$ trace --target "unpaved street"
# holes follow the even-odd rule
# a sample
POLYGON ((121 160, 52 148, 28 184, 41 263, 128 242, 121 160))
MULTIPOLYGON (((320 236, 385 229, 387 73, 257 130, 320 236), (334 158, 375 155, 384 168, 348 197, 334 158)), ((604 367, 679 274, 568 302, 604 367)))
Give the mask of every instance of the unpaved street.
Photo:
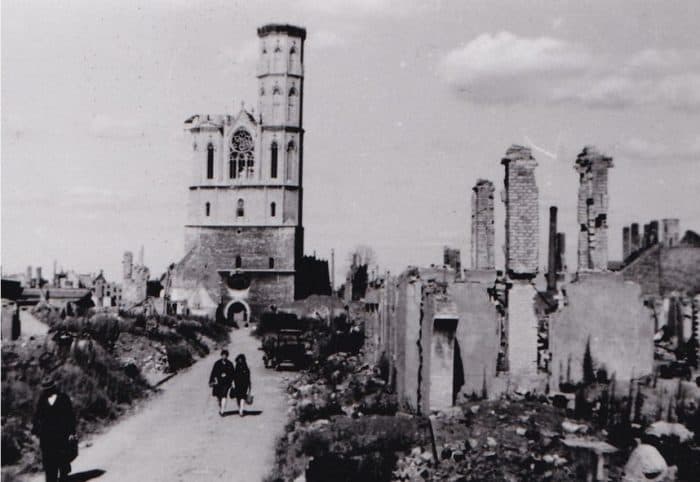
MULTIPOLYGON (((81 448, 80 454, 73 464, 74 479, 79 480, 81 472, 101 470, 106 472, 94 480, 99 482, 116 481, 260 481, 272 466, 275 440, 282 430, 286 419, 286 404, 281 373, 263 368, 259 342, 250 336, 247 328, 231 332, 232 342, 229 347, 231 361, 240 353, 245 353, 251 371, 252 389, 256 402, 249 409, 254 413, 241 418, 234 411, 236 401, 229 400, 229 414, 223 418, 218 415, 216 403, 207 384, 210 370, 219 353, 214 353, 161 386, 162 392, 149 402, 137 413, 119 422, 104 433, 95 437, 90 447, 81 448)), ((42 475, 31 480, 44 480, 42 475)))

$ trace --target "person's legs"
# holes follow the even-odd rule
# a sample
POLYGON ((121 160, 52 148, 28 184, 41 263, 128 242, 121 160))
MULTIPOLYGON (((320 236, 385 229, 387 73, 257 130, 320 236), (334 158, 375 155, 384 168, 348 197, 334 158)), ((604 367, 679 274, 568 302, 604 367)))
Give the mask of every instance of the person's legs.
POLYGON ((238 398, 239 415, 242 417, 243 415, 244 417, 245 403, 245 399, 238 398))
POLYGON ((42 450, 42 462, 45 472, 46 482, 58 482, 58 475, 59 465, 57 460, 54 454, 52 454, 50 450, 42 450))
POLYGON ((225 413, 226 409, 227 401, 227 397, 225 396, 220 399, 220 412, 218 412, 222 415, 225 413))

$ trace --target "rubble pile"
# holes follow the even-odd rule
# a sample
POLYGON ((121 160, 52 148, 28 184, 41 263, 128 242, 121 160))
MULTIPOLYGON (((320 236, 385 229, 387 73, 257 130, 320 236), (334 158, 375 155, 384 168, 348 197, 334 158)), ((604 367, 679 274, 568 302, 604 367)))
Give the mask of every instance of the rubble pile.
MULTIPOLYGON (((566 419, 563 414, 551 406, 540 402, 502 400, 495 402, 471 403, 431 415, 436 440, 437 464, 429 446, 416 446, 399 458, 393 473, 393 480, 446 480, 450 481, 489 480, 585 480, 586 474, 596 468, 587 466, 586 460, 576 457, 573 451, 565 442, 574 438, 578 441, 584 440, 591 444, 603 441, 605 433, 596 433, 588 425, 566 419)), ((617 456, 617 468, 611 467, 612 475, 619 475, 623 461, 617 456)))
POLYGON ((379 375, 376 367, 363 363, 361 354, 355 355, 342 352, 328 356, 322 364, 291 381, 288 388, 289 419, 285 436, 278 443, 276 468, 268 480, 365 480, 389 480, 396 461, 396 453, 409 449, 417 443, 426 443, 430 435, 421 419, 405 414, 397 414, 396 396, 387 390, 386 383, 379 375))

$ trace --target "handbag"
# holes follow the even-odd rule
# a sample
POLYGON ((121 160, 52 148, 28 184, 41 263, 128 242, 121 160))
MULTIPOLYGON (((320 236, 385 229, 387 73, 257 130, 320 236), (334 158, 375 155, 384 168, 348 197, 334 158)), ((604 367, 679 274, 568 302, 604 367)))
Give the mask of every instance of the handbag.
POLYGON ((251 405, 253 404, 254 400, 254 396, 251 394, 247 394, 245 400, 246 404, 251 405))
POLYGON ((78 455, 78 441, 77 437, 72 437, 67 440, 63 451, 63 455, 66 463, 69 463, 76 459, 78 455))

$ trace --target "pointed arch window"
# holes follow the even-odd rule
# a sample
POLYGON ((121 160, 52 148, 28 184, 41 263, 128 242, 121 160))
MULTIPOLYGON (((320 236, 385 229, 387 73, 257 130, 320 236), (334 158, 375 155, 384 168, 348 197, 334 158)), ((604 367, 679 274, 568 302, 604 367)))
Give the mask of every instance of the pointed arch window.
POLYGON ((287 120, 290 122, 296 122, 297 119, 298 92, 293 84, 289 91, 288 96, 287 103, 288 101, 287 110, 287 120))
POLYGON ((237 255, 235 259, 235 268, 241 268, 242 266, 242 259, 240 255, 237 255))
POLYGON ((277 41, 274 51, 276 53, 278 53, 282 51, 279 41, 277 41))
POLYGON ((237 203, 236 214, 237 217, 244 217, 245 212, 244 205, 244 200, 242 199, 238 199, 237 203))
POLYGON ((214 175, 214 147, 210 142, 207 147, 207 179, 213 179, 214 175))
POLYGON ((208 202, 206 202, 205 205, 205 214, 208 218, 210 216, 211 204, 208 202))
POLYGON ((250 133, 243 129, 238 129, 232 136, 230 145, 229 168, 229 176, 231 179, 240 178, 252 178, 254 174, 254 144, 253 139, 250 133))
POLYGON ((297 150, 294 141, 290 141, 287 146, 287 152, 286 175, 286 180, 292 180, 296 159, 297 150))
POLYGON ((270 213, 271 217, 275 217, 276 215, 276 203, 274 202, 273 201, 270 205, 270 213))
POLYGON ((264 86, 261 86, 259 92, 259 94, 261 97, 265 95, 265 90, 264 86))
POLYGON ((270 257, 268 261, 269 267, 269 269, 273 269, 274 267, 274 258, 272 257, 270 257))
POLYGON ((270 174, 271 178, 276 179, 278 170, 278 147, 277 142, 273 141, 270 148, 271 152, 271 162, 270 167, 271 169, 270 174))

